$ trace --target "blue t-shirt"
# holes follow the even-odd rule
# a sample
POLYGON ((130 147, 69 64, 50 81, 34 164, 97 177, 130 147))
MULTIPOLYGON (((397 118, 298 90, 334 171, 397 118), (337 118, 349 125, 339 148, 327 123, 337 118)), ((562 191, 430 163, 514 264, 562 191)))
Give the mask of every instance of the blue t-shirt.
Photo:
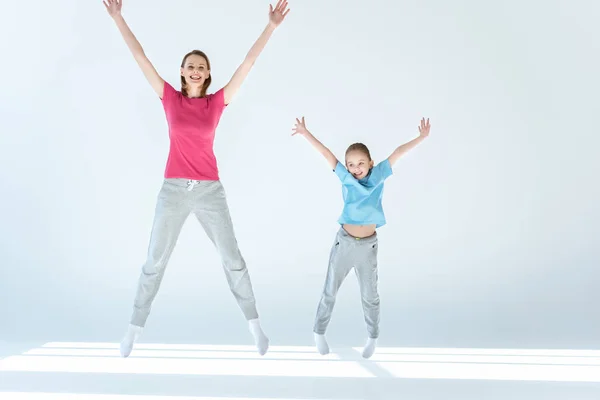
POLYGON ((386 222, 382 204, 382 197, 385 179, 392 175, 392 170, 388 159, 385 159, 371 169, 366 177, 359 180, 354 177, 344 166, 341 162, 338 162, 334 171, 341 181, 343 194, 344 204, 343 211, 338 221, 341 224, 363 225, 376 224, 377 228, 383 226, 386 222))

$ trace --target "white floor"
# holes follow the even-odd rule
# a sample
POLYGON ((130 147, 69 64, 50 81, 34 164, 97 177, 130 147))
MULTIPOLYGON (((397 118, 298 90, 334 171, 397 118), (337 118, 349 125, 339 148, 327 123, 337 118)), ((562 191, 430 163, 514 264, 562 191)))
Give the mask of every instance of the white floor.
POLYGON ((272 346, 266 356, 260 357, 251 346, 230 345, 140 343, 128 360, 119 357, 117 343, 48 342, 44 343, 2 343, 0 364, 0 400, 139 400, 143 399, 162 400, 288 400, 311 399, 318 400, 443 399, 477 400, 484 399, 569 399, 600 399, 600 351, 572 350, 474 349, 380 347, 371 360, 362 360, 359 348, 332 348, 332 354, 322 357, 310 346, 272 346))

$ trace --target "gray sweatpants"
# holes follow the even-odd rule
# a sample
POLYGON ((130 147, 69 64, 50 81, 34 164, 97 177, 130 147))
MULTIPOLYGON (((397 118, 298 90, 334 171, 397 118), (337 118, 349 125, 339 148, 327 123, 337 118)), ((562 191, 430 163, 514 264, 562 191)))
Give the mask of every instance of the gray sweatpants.
POLYGON ((237 244, 223 186, 220 181, 195 181, 184 179, 165 179, 158 197, 147 257, 139 278, 133 313, 130 320, 131 324, 143 327, 149 315, 152 303, 159 289, 166 267, 184 223, 190 213, 194 213, 211 241, 219 253, 229 286, 247 320, 258 318, 254 295, 248 271, 237 244))
POLYGON ((352 268, 354 268, 358 280, 362 301, 363 311, 368 333, 370 338, 379 338, 380 301, 377 288, 378 281, 377 260, 378 242, 376 233, 366 238, 357 238, 352 236, 340 227, 330 253, 329 263, 324 287, 317 311, 313 331, 318 334, 324 334, 330 321, 337 294, 342 283, 352 268))

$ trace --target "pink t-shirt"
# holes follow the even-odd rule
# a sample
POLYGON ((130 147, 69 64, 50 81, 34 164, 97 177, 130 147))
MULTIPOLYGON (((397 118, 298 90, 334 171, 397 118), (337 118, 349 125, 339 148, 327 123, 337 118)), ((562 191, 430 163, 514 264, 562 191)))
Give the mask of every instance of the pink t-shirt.
POLYGON ((203 98, 190 98, 183 96, 181 92, 174 89, 169 83, 165 82, 164 87, 162 101, 169 129, 170 147, 164 177, 169 178, 180 178, 198 180, 219 180, 217 162, 214 154, 213 147, 216 127, 225 108, 223 88, 203 98))

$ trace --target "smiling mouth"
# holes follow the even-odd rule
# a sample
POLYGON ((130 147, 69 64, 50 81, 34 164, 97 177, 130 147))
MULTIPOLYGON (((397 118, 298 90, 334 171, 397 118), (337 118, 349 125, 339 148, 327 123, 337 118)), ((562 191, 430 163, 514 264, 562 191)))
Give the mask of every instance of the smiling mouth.
POLYGON ((201 79, 200 77, 194 76, 190 76, 190 79, 193 81, 200 81, 201 79))

